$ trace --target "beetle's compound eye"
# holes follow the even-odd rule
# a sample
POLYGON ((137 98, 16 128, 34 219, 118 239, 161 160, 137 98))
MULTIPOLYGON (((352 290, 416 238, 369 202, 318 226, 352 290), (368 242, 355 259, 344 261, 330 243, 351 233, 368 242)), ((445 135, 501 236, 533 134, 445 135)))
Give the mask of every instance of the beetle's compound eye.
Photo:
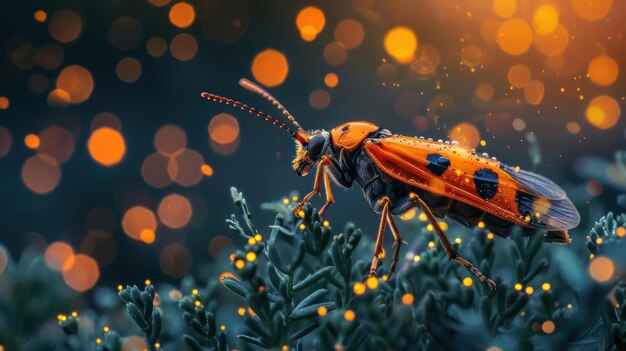
POLYGON ((307 152, 309 157, 313 159, 317 159, 319 156, 322 150, 326 140, 324 136, 320 134, 317 134, 310 139, 308 144, 307 147, 307 152))

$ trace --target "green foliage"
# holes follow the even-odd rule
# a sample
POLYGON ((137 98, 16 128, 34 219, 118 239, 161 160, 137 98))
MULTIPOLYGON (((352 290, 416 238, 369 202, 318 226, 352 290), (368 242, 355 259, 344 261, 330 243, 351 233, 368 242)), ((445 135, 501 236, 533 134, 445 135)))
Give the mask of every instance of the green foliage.
MULTIPOLYGON (((303 216, 295 217, 282 201, 263 204, 263 208, 277 215, 267 234, 260 233, 242 193, 232 188, 233 199, 240 213, 228 219, 228 225, 246 241, 231 255, 230 268, 212 266, 210 270, 198 275, 208 280, 204 286, 191 277, 184 278, 179 286, 127 286, 119 291, 117 302, 107 302, 116 292, 105 288, 95 294, 95 311, 64 303, 56 289, 45 289, 55 278, 37 258, 8 268, 2 277, 14 290, 20 286, 30 294, 26 299, 18 294, 21 303, 27 305, 34 299, 49 295, 61 303, 44 307, 50 316, 78 307, 79 315, 59 316, 59 330, 68 335, 62 344, 42 337, 43 349, 80 350, 122 350, 125 343, 141 341, 150 349, 232 350, 286 349, 293 350, 426 350, 459 349, 467 350, 586 349, 621 350, 626 344, 626 285, 617 279, 599 282, 589 276, 587 254, 577 255, 571 248, 545 244, 541 233, 526 235, 519 229, 512 231, 510 240, 495 238, 484 230, 478 229, 454 238, 456 250, 498 283, 498 290, 492 291, 447 257, 423 221, 403 222, 405 237, 415 236, 393 279, 385 279, 386 267, 379 267, 379 279, 367 279, 373 243, 349 222, 339 234, 310 206, 305 206, 303 216)), ((623 233, 626 216, 609 213, 598 221, 589 232, 586 246, 595 257, 605 256, 618 267, 625 266, 623 233)), ((2 315, 3 320, 21 317, 16 306, 1 305, 10 315, 2 315)), ((17 336, 9 343, 6 334, 2 334, 4 345, 21 345, 17 336)), ((458 232, 461 228, 451 227, 449 233, 458 232)), ((33 325, 33 334, 42 335, 33 325)))

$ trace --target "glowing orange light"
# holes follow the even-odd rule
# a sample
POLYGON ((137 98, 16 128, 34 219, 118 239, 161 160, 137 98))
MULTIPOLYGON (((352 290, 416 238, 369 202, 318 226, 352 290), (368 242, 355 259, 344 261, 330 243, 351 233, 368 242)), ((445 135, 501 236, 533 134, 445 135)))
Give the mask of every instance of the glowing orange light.
POLYGON ((613 0, 571 0, 572 7, 575 13, 582 18, 589 21, 596 21, 605 17, 608 13, 612 6, 613 0))
POLYGON ((41 10, 37 10, 34 14, 34 19, 38 22, 45 22, 47 18, 47 14, 45 11, 41 10))
POLYGON ((589 273, 593 279, 599 282, 605 282, 609 280, 613 277, 615 271, 615 267, 613 261, 605 256, 600 256, 591 261, 589 268, 589 273))
POLYGON ((324 13, 320 9, 316 7, 311 6, 305 8, 301 10, 296 18, 296 25, 301 34, 302 38, 306 41, 311 41, 315 39, 318 34, 322 31, 325 25, 325 18, 324 13))
POLYGON ((514 15, 517 9, 517 4, 516 0, 494 0, 492 4, 492 8, 494 13, 500 17, 506 18, 510 17, 514 15))
POLYGON ((413 59, 418 45, 418 41, 416 35, 410 28, 404 27, 395 27, 386 34, 384 40, 384 46, 388 54, 401 63, 410 63, 413 59))
POLYGON ((8 98, 4 96, 0 96, 0 110, 6 110, 10 106, 10 102, 8 98))
POLYGON ((159 205, 157 213, 162 223, 167 226, 174 229, 179 229, 187 225, 191 218, 193 211, 190 201, 184 196, 177 194, 171 194, 162 199, 159 205))
POLYGON ((409 293, 405 293, 402 297, 401 299, 403 304, 407 305, 411 305, 414 303, 414 299, 415 300, 413 295, 409 293))
POLYGON ((252 74, 257 81, 269 87, 274 87, 282 84, 285 80, 289 71, 289 66, 286 57, 280 52, 274 49, 266 49, 255 56, 252 65, 252 74))
POLYGON ((339 80, 338 76, 334 73, 329 73, 325 75, 324 79, 324 83, 330 88, 334 88, 338 84, 339 80))
POLYGON ((586 117, 589 123, 600 129, 608 129, 616 125, 620 117, 621 111, 618 102, 612 97, 605 95, 601 95, 591 100, 586 110, 586 117))
POLYGON ((569 42, 569 34, 566 28, 560 23, 552 33, 546 35, 536 34, 534 39, 537 50, 545 55, 550 56, 555 56, 560 54, 566 49, 569 42))
POLYGON ((29 134, 25 137, 24 142, 25 144, 28 148, 33 149, 37 149, 40 145, 40 139, 37 135, 33 134, 29 134))
POLYGON ((462 123, 455 126, 450 130, 449 135, 450 140, 458 141, 461 146, 467 149, 472 149, 476 148, 480 140, 480 134, 477 128, 472 125, 468 123, 462 123))
POLYGON ((502 50, 511 55, 520 55, 526 52, 532 43, 533 39, 532 31, 528 23, 521 19, 517 18, 513 18, 502 23, 498 29, 496 40, 502 50))
POLYGON ((588 75, 592 82, 598 85, 603 86, 609 86, 615 82, 619 73, 619 67, 617 61, 611 57, 606 55, 601 55, 592 59, 589 64, 588 69, 588 75))
POLYGON ((536 105, 540 104, 544 96, 545 88, 542 82, 537 80, 533 80, 525 85, 524 90, 524 95, 527 102, 532 105, 536 105))
POLYGON ((60 181, 61 175, 61 171, 57 162, 51 157, 44 154, 39 154, 30 157, 24 164, 22 168, 21 176, 24 183, 27 188, 37 194, 43 195, 51 192, 56 188, 60 181))
POLYGON ((541 326, 541 330, 546 334, 552 334, 555 330, 555 323, 552 321, 548 320, 548 321, 543 322, 541 326))
POLYGON ((235 117, 231 115, 225 113, 221 113, 213 117, 210 122, 208 128, 210 139, 219 144, 229 144, 235 141, 239 134, 239 125, 235 117))
POLYGON ((48 104, 52 107, 59 108, 64 108, 70 105, 71 99, 70 95, 66 91, 62 89, 53 89, 48 95, 47 100, 48 104))
POLYGON ((204 175, 209 177, 213 175, 214 172, 212 167, 209 165, 205 164, 201 166, 201 170, 204 175))
POLYGON ((135 239, 141 240, 142 231, 147 230, 154 232, 157 227, 156 217, 152 211, 142 206, 135 206, 126 211, 122 220, 122 227, 127 235, 135 239))
POLYGON ((140 232, 140 240, 148 244, 150 244, 154 242, 156 238, 155 233, 153 230, 149 229, 145 229, 140 232))
POLYGON ((44 255, 44 259, 47 265, 52 269, 57 271, 61 271, 64 265, 67 260, 74 256, 74 251, 72 247, 68 244, 63 242, 58 241, 51 244, 46 248, 44 255))
POLYGON ((184 2, 180 2, 174 5, 173 5, 169 12, 169 18, 172 24, 177 27, 182 28, 186 28, 192 25, 194 21, 195 17, 195 11, 193 7, 188 3, 184 2))
POLYGON ((91 95, 94 88, 94 82, 90 71, 79 65, 71 65, 62 70, 57 79, 56 84, 57 88, 61 89, 69 94, 71 104, 79 104, 86 101, 91 95))
POLYGON ((93 131, 88 142, 88 149, 93 159, 97 162, 108 167, 113 166, 119 163, 125 155, 126 149, 125 140, 119 131, 108 127, 103 127, 93 131))
POLYGON ((510 68, 507 74, 508 81, 513 87, 518 88, 523 88, 531 79, 531 74, 530 69, 526 66, 522 64, 516 64, 510 68))
POLYGON ((63 269, 63 277, 66 284, 75 290, 82 292, 91 289, 97 282, 100 274, 98 265, 94 259, 84 254, 79 254, 69 258, 64 264, 63 269))
POLYGON ((559 14, 557 9, 552 5, 548 4, 544 4, 538 7, 533 17, 532 22, 533 26, 538 34, 545 35, 552 33, 556 28, 559 23, 559 14))

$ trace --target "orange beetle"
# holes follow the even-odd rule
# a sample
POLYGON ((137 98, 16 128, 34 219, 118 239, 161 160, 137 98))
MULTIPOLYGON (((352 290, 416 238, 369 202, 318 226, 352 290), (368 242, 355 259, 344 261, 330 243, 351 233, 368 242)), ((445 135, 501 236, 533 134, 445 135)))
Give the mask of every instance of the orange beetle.
POLYGON ((495 234, 506 237, 514 224, 525 228, 546 230, 545 241, 565 244, 571 242, 566 230, 576 227, 580 220, 578 212, 559 185, 542 176, 505 165, 493 158, 464 149, 455 142, 394 135, 389 131, 367 121, 355 121, 342 124, 330 130, 305 131, 285 108, 267 92, 252 82, 242 79, 241 86, 264 97, 279 109, 295 125, 296 131, 265 113, 233 100, 202 92, 202 97, 218 102, 229 104, 257 115, 289 132, 296 144, 296 154, 292 168, 300 176, 307 175, 312 167, 317 166, 313 189, 292 210, 296 215, 314 195, 320 193, 323 182, 327 200, 319 212, 321 216, 334 201, 331 183, 348 189, 356 182, 363 191, 365 197, 375 212, 382 214, 369 276, 376 276, 386 226, 390 227, 396 243, 389 271, 390 278, 398 262, 400 245, 404 242, 391 215, 400 215, 414 207, 420 207, 434 228, 448 256, 465 267, 482 281, 486 281, 493 290, 495 283, 457 253, 437 221, 435 217, 449 217, 467 226, 483 225, 495 234))

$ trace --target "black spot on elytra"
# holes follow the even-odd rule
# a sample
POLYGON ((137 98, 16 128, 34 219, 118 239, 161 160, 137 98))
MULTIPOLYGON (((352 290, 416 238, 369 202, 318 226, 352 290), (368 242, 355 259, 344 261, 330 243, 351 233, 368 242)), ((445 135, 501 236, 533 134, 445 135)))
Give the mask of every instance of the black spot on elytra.
POLYGON ((449 159, 445 157, 435 153, 431 154, 428 154, 426 158, 427 160, 427 167, 434 175, 440 176, 450 167, 450 163, 449 159))
POLYGON ((480 197, 486 200, 493 198, 497 194, 498 186, 498 175, 493 171, 487 168, 483 168, 474 172, 473 178, 475 186, 477 192, 480 197))
POLYGON ((349 125, 347 125, 341 128, 343 129, 340 130, 344 131, 347 131, 349 129, 349 125))

